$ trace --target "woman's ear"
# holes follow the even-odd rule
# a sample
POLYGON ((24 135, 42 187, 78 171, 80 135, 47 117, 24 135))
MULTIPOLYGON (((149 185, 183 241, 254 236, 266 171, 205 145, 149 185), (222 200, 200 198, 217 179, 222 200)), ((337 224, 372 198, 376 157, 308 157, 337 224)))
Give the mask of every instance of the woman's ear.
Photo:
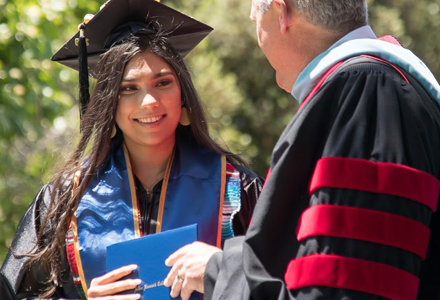
POLYGON ((290 7, 288 3, 286 3, 286 0, 274 0, 274 3, 278 9, 279 17, 280 32, 283 34, 285 33, 292 22, 291 17, 290 7))

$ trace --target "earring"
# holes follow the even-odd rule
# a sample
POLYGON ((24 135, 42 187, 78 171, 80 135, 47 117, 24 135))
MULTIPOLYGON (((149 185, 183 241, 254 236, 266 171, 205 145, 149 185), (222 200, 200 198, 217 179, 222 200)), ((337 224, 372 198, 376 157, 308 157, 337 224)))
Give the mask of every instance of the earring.
POLYGON ((115 124, 114 126, 113 124, 111 134, 111 138, 114 138, 117 132, 115 124))
POLYGON ((181 110, 181 112, 180 121, 179 121, 182 126, 187 126, 191 124, 191 121, 189 117, 188 112, 186 107, 182 107, 181 110))

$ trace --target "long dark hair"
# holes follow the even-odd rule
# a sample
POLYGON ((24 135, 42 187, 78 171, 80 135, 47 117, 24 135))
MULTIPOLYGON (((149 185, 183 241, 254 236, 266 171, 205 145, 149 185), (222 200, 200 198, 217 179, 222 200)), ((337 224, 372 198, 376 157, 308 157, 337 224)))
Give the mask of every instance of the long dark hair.
POLYGON ((115 138, 111 137, 112 128, 116 126, 115 117, 118 101, 119 88, 126 64, 138 53, 149 51, 161 58, 171 66, 177 74, 181 89, 181 96, 187 108, 191 122, 189 126, 178 125, 176 132, 178 136, 194 142, 203 147, 227 156, 228 160, 239 164, 246 165, 243 160, 220 146, 210 137, 206 118, 202 105, 191 78, 189 71, 181 57, 172 49, 167 40, 167 33, 163 31, 144 30, 130 37, 114 46, 102 55, 97 66, 96 75, 96 86, 81 121, 82 132, 76 149, 52 182, 51 199, 50 203, 40 225, 38 234, 37 251, 31 257, 29 264, 37 262, 49 273, 47 280, 48 287, 41 297, 48 297, 54 293, 58 284, 62 282, 64 264, 59 262, 65 261, 65 237, 75 210, 86 187, 101 165, 109 155, 111 144, 122 140, 122 133, 119 129, 115 138), (73 188, 74 176, 81 172, 81 181, 77 188, 73 188))

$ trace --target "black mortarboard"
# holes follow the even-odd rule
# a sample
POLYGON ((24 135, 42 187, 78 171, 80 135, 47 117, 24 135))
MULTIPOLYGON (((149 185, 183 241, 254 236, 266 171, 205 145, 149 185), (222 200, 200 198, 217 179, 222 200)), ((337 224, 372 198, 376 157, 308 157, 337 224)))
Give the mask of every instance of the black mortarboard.
MULTIPOLYGON (((169 42, 182 58, 185 56, 202 40, 214 29, 159 2, 152 0, 110 0, 85 26, 85 36, 88 41, 87 51, 89 71, 92 76, 94 75, 93 70, 99 58, 99 55, 105 52, 106 41, 111 33, 118 27, 124 24, 132 22, 143 22, 146 24, 150 21, 158 22, 164 29, 171 32, 169 36, 169 42)), ((52 56, 51 60, 56 61, 78 71, 78 46, 74 44, 79 35, 78 31, 73 37, 52 56)))
MULTIPOLYGON (((93 77, 95 76, 95 66, 99 59, 100 54, 104 53, 114 44, 118 42, 118 38, 122 39, 135 32, 140 29, 139 24, 145 24, 145 28, 152 21, 161 25, 162 29, 169 32, 168 41, 177 53, 182 57, 186 56, 191 50, 213 30, 210 26, 200 22, 155 0, 110 0, 106 4, 87 24, 83 26, 85 38, 87 42, 87 59, 83 63, 79 54, 78 42, 80 40, 80 32, 78 32, 52 56, 51 60, 56 61, 71 68, 80 71, 80 89, 83 85, 81 82, 81 73, 88 73, 85 77, 89 74, 93 77), (127 34, 119 33, 115 40, 109 41, 109 37, 114 34, 115 29, 129 23, 135 24, 132 26, 127 26, 127 34)), ((83 103, 87 105, 88 99, 83 103)), ((81 98, 81 103, 85 100, 81 98)))

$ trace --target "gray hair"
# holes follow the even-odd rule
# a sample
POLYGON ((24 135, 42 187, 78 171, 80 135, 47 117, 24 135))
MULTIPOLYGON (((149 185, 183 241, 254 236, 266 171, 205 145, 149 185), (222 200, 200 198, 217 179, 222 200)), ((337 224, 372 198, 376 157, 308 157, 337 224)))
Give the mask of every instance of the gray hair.
MULTIPOLYGON (((368 24, 368 10, 366 0, 285 0, 291 5, 307 20, 314 25, 322 27, 332 31, 349 31, 368 24)), ((258 7, 259 12, 264 13, 269 9, 273 0, 253 0, 255 5, 258 7)))
POLYGON ((271 4, 273 0, 253 0, 255 5, 258 7, 258 11, 261 13, 264 13, 268 11, 271 4))

